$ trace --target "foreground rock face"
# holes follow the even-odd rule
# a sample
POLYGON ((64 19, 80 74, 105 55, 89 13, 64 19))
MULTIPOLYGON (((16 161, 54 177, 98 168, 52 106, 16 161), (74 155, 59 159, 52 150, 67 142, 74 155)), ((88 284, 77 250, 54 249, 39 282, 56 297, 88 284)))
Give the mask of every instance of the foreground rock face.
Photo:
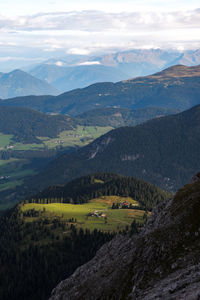
POLYGON ((197 174, 193 179, 191 184, 187 185, 182 189, 178 191, 174 198, 161 204, 155 208, 146 226, 138 236, 129 238, 130 237, 118 236, 113 240, 102 247, 91 261, 76 270, 74 274, 66 280, 62 281, 53 291, 50 300, 110 300, 139 299, 143 300, 166 299, 186 299, 194 300, 200 299, 200 208, 200 174, 197 174))

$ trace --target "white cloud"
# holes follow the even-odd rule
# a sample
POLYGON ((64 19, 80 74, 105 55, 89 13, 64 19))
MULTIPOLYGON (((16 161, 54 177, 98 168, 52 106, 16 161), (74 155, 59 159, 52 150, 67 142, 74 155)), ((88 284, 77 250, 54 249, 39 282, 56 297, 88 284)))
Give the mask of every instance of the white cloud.
POLYGON ((120 12, 124 11, 129 12, 138 11, 142 12, 153 11, 164 11, 183 10, 194 9, 199 7, 199 0, 169 0, 165 1, 161 0, 100 0, 77 0, 73 1, 67 0, 58 0, 54 1, 44 0, 17 0, 8 0, 4 1, 2 0, 1 7, 1 14, 10 16, 23 15, 28 15, 35 14, 43 12, 60 12, 60 10, 68 12, 71 11, 94 10, 99 10, 109 12, 120 12))
POLYGON ((200 27, 200 9, 189 11, 180 11, 164 13, 158 12, 134 12, 110 13, 106 13, 99 11, 89 11, 62 13, 48 13, 29 16, 10 18, 0 17, 0 30, 11 30, 28 32, 32 31, 36 32, 41 31, 56 31, 87 32, 122 30, 139 30, 143 29, 148 30, 158 30, 166 28, 170 28, 177 29, 175 28, 200 27))
POLYGON ((54 64, 57 66, 61 66, 60 67, 64 65, 64 63, 60 61, 58 61, 54 64))
POLYGON ((89 49, 77 48, 71 48, 66 51, 68 55, 69 54, 82 55, 86 55, 90 54, 90 50, 89 49))
POLYGON ((76 64, 80 66, 89 65, 87 66, 92 65, 98 65, 102 64, 98 61, 87 61, 82 63, 76 64))
POLYGON ((0 61, 2 62, 6 62, 12 60, 12 57, 0 57, 0 61))
POLYGON ((15 56, 10 53, 20 52, 23 47, 30 58, 34 51, 48 57, 57 53, 83 55, 87 55, 101 51, 126 50, 136 48, 165 48, 190 49, 199 48, 200 42, 200 9, 169 12, 154 11, 110 13, 106 13, 101 11, 81 11, 50 13, 42 13, 30 16, 10 17, 0 16, 0 57, 3 50, 7 53, 4 57, 15 56))

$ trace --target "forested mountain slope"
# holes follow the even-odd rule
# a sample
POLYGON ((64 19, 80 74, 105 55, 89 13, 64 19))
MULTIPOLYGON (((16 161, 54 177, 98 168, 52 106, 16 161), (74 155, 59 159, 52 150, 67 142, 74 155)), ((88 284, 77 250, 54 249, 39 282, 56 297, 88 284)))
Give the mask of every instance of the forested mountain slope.
POLYGON ((55 115, 46 115, 36 111, 26 108, 16 107, 12 107, 0 106, 0 133, 15 135, 14 136, 15 141, 19 141, 23 143, 38 143, 42 142, 36 138, 39 137, 57 137, 60 132, 64 130, 71 129, 76 125, 74 120, 67 116, 55 115))
POLYGON ((70 130, 77 127, 78 125, 89 126, 96 126, 105 127, 109 126, 114 127, 118 127, 126 125, 130 125, 132 126, 150 119, 157 117, 174 113, 174 111, 172 110, 161 108, 152 108, 140 109, 135 111, 131 111, 127 109, 107 108, 92 110, 76 117, 71 117, 67 115, 49 115, 30 109, 23 107, 0 106, 0 133, 6 134, 14 136, 14 140, 23 143, 42 143, 37 137, 45 137, 54 138, 58 136, 61 131, 70 130))
POLYGON ((34 196, 30 197, 30 201, 33 197, 36 201, 39 199, 48 199, 53 198, 60 202, 62 198, 63 203, 71 203, 78 204, 87 203, 90 199, 99 197, 103 196, 116 195, 124 197, 129 196, 136 200, 140 205, 143 209, 152 210, 153 207, 167 198, 169 195, 165 192, 151 184, 143 181, 136 178, 123 176, 121 175, 109 173, 97 173, 95 174, 89 175, 78 178, 71 181, 65 185, 55 185, 51 186, 34 196))
POLYGON ((108 108, 98 109, 94 111, 90 111, 77 117, 72 117, 65 115, 50 115, 26 108, 18 107, 0 106, 0 178, 0 205, 6 206, 10 205, 18 199, 19 193, 14 194, 14 188, 18 185, 22 185, 27 176, 32 174, 41 170, 48 161, 63 153, 71 152, 76 149, 84 146, 92 142, 93 140, 109 131, 114 127, 118 127, 126 124, 135 125, 151 118, 167 114, 171 114, 173 111, 167 109, 157 108, 147 108, 138 110, 133 112, 127 109, 108 108))
POLYGON ((87 146, 69 155, 63 155, 49 165, 41 174, 34 178, 26 185, 30 188, 38 190, 52 184, 61 183, 65 183, 73 178, 96 172, 111 172, 134 176, 156 184, 165 189, 174 191, 188 180, 200 167, 200 106, 197 106, 187 111, 174 115, 155 119, 134 127, 124 127, 113 130, 96 140, 87 146))
POLYGON ((55 97, 40 98, 34 97, 27 97, 5 100, 4 102, 0 102, 0 105, 19 106, 24 106, 36 109, 43 112, 47 112, 66 113, 72 115, 77 115, 86 111, 93 109, 111 106, 133 109, 148 107, 161 107, 182 110, 187 109, 195 105, 199 104, 200 88, 200 66, 187 67, 182 65, 178 65, 169 68, 163 71, 150 76, 136 78, 115 83, 107 82, 94 84, 84 89, 77 89, 60 95, 55 97))
POLYGON ((174 114, 179 111, 165 108, 153 107, 148 107, 140 109, 132 110, 126 108, 106 107, 104 108, 99 108, 92 110, 88 111, 77 116, 76 118, 81 124, 89 126, 89 125, 98 126, 111 126, 115 128, 125 126, 134 126, 144 122, 151 119, 172 114, 174 114))

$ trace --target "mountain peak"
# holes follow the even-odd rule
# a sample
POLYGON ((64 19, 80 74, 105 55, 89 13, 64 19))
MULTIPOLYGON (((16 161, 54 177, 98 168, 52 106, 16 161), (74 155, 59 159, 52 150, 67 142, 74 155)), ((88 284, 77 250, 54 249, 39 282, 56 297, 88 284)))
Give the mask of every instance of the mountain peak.
POLYGON ((53 87, 46 82, 43 81, 19 69, 16 69, 8 73, 4 73, 0 78, 0 97, 5 99, 19 96, 36 95, 50 95, 48 94, 57 95, 58 91, 53 87))
POLYGON ((194 66, 187 66, 179 64, 177 65, 171 66, 159 72, 155 73, 154 74, 142 77, 138 77, 130 79, 123 81, 124 82, 133 82, 136 80, 140 79, 142 80, 146 78, 147 79, 159 79, 167 80, 170 78, 175 78, 194 77, 199 77, 200 75, 200 65, 194 66))
POLYGON ((16 73, 20 73, 29 74, 25 72, 20 69, 15 69, 8 73, 9 74, 16 73))
POLYGON ((149 77, 187 77, 196 76, 200 76, 200 65, 196 66, 191 66, 191 67, 178 64, 180 65, 175 65, 168 68, 160 72, 154 74, 149 77))

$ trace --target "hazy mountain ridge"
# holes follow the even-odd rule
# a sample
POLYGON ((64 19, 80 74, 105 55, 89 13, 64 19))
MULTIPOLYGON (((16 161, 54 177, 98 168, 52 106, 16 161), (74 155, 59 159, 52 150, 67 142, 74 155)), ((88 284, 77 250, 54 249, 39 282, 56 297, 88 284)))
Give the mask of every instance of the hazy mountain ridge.
POLYGON ((42 80, 45 80, 53 86, 55 86, 60 92, 64 92, 72 90, 78 88, 83 88, 97 82, 101 82, 110 81, 115 82, 119 81, 123 79, 129 78, 129 76, 118 69, 114 67, 106 66, 99 64, 95 65, 82 65, 65 67, 61 66, 45 64, 37 67, 31 70, 30 74, 42 80))
POLYGON ((6 98, 10 98, 18 96, 37 95, 56 95, 58 94, 58 90, 46 82, 34 77, 31 75, 23 71, 19 70, 15 70, 9 73, 2 73, 0 77, 0 97, 5 99, 6 98))
POLYGON ((184 64, 190 66, 200 64, 200 56, 199 49, 191 51, 180 52, 173 50, 151 49, 136 49, 125 51, 106 54, 98 56, 75 56, 71 58, 67 56, 62 58, 55 59, 51 59, 43 63, 36 66, 29 71, 31 74, 40 79, 45 80, 54 86, 59 90, 63 92, 78 88, 82 88, 97 82, 106 82, 104 81, 114 82, 127 79, 128 78, 149 75, 153 73, 158 72, 167 67, 177 64, 184 64))
POLYGON ((141 76, 148 75, 154 72, 158 72, 159 69, 169 67, 176 64, 184 64, 189 66, 196 65, 200 64, 200 53, 199 49, 193 50, 182 51, 182 52, 174 50, 152 49, 134 49, 136 50, 131 50, 113 53, 103 55, 99 57, 94 57, 93 60, 98 61, 106 65, 115 66, 120 65, 122 68, 123 64, 125 69, 126 68, 130 66, 129 70, 130 74, 128 75, 141 76))
POLYGON ((5 100, 4 104, 1 100, 0 105, 19 106, 24 106, 36 109, 43 112, 64 113, 72 115, 77 115, 86 111, 93 109, 111 106, 125 108, 134 109, 148 107, 161 107, 171 109, 182 110, 187 109, 195 105, 199 104, 200 78, 199 74, 200 66, 190 67, 173 66, 165 71, 150 76, 140 77, 115 83, 111 83, 107 82, 94 84, 84 89, 77 89, 60 95, 55 97, 48 97, 44 98, 38 97, 25 97, 5 100))

